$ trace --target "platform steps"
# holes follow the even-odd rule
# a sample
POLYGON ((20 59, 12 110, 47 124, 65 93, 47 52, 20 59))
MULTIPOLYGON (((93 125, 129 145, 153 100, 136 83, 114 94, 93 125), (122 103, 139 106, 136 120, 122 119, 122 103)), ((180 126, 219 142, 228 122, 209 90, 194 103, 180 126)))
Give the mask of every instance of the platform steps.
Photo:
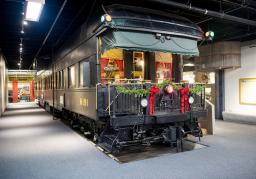
POLYGON ((116 147, 117 137, 119 136, 112 134, 108 134, 110 135, 105 135, 100 137, 100 140, 98 144, 96 144, 108 153, 114 153, 118 151, 118 149, 116 147))

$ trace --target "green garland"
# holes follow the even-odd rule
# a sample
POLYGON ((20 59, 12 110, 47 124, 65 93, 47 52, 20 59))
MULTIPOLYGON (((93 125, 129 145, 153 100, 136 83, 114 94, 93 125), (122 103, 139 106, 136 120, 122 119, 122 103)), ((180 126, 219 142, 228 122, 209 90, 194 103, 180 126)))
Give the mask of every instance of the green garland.
MULTIPOLYGON (((127 87, 123 86, 116 86, 116 89, 118 93, 126 94, 130 95, 134 95, 138 97, 144 97, 149 95, 150 94, 149 89, 145 89, 137 88, 135 87, 131 89, 127 87)), ((171 84, 173 87, 173 89, 178 91, 179 90, 182 88, 182 84, 177 84, 173 83, 169 80, 164 80, 163 82, 156 85, 159 89, 162 89, 169 84, 171 84)), ((198 94, 204 90, 204 86, 202 85, 196 85, 192 88, 190 88, 190 95, 194 95, 198 94)))
POLYGON ((165 80, 161 83, 157 84, 157 87, 161 89, 162 89, 166 86, 170 84, 171 85, 172 85, 174 90, 178 90, 182 88, 182 85, 181 84, 177 84, 173 83, 169 80, 165 80))
POLYGON ((130 89, 126 87, 122 86, 116 86, 116 89, 118 93, 126 94, 130 95, 134 95, 138 97, 142 97, 150 95, 149 94, 149 90, 145 89, 141 89, 135 88, 130 89))
POLYGON ((192 88, 191 87, 189 92, 191 95, 195 95, 200 93, 204 90, 204 86, 202 85, 194 85, 196 86, 192 88))
POLYGON ((169 84, 171 84, 171 81, 169 80, 164 80, 164 81, 156 85, 159 89, 162 89, 169 84))

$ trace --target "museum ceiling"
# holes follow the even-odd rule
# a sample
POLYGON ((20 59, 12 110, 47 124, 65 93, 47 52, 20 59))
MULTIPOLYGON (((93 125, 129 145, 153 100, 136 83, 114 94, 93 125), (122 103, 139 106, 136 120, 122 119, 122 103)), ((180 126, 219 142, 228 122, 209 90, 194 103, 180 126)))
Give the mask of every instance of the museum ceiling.
POLYGON ((213 41, 233 40, 242 41, 252 40, 256 38, 256 1, 250 0, 182 0, 177 1, 159 0, 99 0, 91 1, 87 0, 75 1, 67 0, 62 12, 60 15, 46 41, 45 39, 55 19, 65 0, 46 0, 44 8, 41 15, 39 23, 32 22, 27 25, 23 25, 25 34, 21 34, 22 22, 22 15, 25 0, 1 0, 0 5, 1 9, 0 14, 0 35, 1 33, 0 47, 7 60, 9 69, 18 69, 17 63, 20 58, 19 46, 21 39, 24 46, 22 56, 23 60, 22 69, 27 69, 31 68, 33 59, 36 57, 45 65, 50 64, 52 52, 60 47, 64 40, 71 36, 75 29, 87 20, 87 19, 96 8, 101 7, 101 4, 107 5, 117 3, 155 8, 166 11, 186 17, 200 26, 205 31, 211 30, 215 32, 215 37, 213 41), (45 40, 44 46, 42 45, 45 40))

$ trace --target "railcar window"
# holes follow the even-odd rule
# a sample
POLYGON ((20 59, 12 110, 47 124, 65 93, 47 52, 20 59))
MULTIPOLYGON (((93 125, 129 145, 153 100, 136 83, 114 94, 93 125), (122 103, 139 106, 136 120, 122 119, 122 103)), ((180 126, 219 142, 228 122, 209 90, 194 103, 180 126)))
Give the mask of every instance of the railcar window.
POLYGON ((80 87, 85 87, 90 85, 90 62, 89 62, 84 61, 80 62, 80 87))
POLYGON ((69 66, 68 73, 68 84, 69 88, 74 88, 75 86, 75 65, 74 65, 70 67, 69 66))
POLYGON ((54 77, 52 73, 51 78, 51 89, 53 89, 54 81, 54 77))
POLYGON ((47 80, 43 79, 43 88, 45 91, 46 87, 46 81, 47 80))
POLYGON ((52 79, 50 75, 49 80, 49 89, 51 89, 52 83, 52 79))
POLYGON ((61 88, 64 89, 64 70, 62 70, 61 73, 61 88))
POLYGON ((46 78, 45 81, 46 81, 46 85, 45 88, 48 89, 49 89, 50 84, 49 83, 50 79, 49 81, 49 78, 46 78))
POLYGON ((61 89, 62 87, 61 82, 62 78, 61 80, 62 72, 63 71, 59 71, 58 74, 58 83, 57 88, 61 89))
POLYGON ((54 89, 58 89, 58 84, 57 86, 58 82, 58 74, 59 73, 55 72, 54 79, 54 89))

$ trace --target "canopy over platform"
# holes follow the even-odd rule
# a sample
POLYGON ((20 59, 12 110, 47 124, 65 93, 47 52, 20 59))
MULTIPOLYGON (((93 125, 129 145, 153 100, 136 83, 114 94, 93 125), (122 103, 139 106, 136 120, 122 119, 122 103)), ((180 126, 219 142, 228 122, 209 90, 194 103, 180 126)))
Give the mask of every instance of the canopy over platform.
POLYGON ((196 56, 200 54, 199 53, 197 46, 197 40, 188 38, 180 37, 169 36, 168 38, 165 36, 158 37, 157 38, 156 33, 150 33, 131 31, 124 31, 118 30, 120 31, 113 31, 109 32, 102 36, 100 43, 101 50, 101 54, 102 53, 110 49, 117 48, 122 48, 128 50, 152 51, 171 52, 172 54, 176 54, 196 56))

